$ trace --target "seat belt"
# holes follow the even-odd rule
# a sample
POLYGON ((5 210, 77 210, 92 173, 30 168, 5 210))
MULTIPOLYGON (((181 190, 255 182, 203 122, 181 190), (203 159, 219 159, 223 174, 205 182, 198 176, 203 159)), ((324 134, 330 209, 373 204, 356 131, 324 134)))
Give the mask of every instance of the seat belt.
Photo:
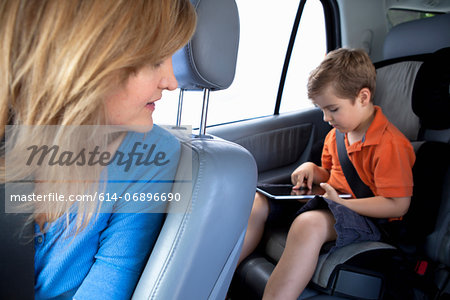
POLYGON ((0 184, 0 204, 3 208, 0 209, 0 299, 34 299, 34 224, 29 224, 25 225, 26 221, 30 214, 24 213, 5 213, 5 193, 4 184, 0 184))
POLYGON ((352 191, 357 198, 373 197, 374 195, 368 186, 362 181, 353 165, 348 156, 347 150, 345 146, 345 135, 336 129, 336 141, 339 160, 345 177, 352 191))

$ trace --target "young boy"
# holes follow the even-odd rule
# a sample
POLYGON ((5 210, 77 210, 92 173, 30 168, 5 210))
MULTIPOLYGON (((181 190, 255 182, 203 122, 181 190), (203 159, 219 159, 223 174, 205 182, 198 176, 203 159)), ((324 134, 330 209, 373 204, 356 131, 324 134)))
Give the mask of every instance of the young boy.
MULTIPOLYGON (((376 71, 368 55, 363 50, 339 49, 329 53, 323 62, 310 75, 308 85, 308 97, 323 111, 324 121, 334 127, 326 137, 322 154, 322 167, 309 162, 300 165, 292 174, 291 179, 295 189, 305 186, 311 188, 313 184, 319 184, 327 191, 323 199, 317 197, 306 204, 295 218, 288 233, 285 249, 265 288, 264 299, 297 299, 311 278, 316 267, 320 249, 325 242, 337 240, 334 249, 354 242, 368 240, 380 240, 380 233, 370 218, 393 218, 403 216, 408 210, 413 187, 412 168, 415 158, 412 146, 399 130, 387 120, 379 107, 372 105, 376 79, 376 71), (341 200, 336 191, 353 194, 340 166, 336 144, 336 129, 345 134, 345 143, 349 158, 362 181, 368 186, 375 196, 366 198, 341 200)), ((263 226, 269 212, 268 199, 257 193, 255 200, 243 249, 244 258, 258 243, 263 229, 258 228, 263 226)))

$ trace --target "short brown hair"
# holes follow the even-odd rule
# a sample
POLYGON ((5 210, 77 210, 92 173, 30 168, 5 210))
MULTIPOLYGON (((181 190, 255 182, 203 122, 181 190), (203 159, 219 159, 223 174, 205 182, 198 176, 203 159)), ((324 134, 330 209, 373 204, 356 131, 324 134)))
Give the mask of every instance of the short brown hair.
POLYGON ((354 101, 359 92, 363 88, 368 88, 371 93, 371 102, 375 91, 376 81, 376 70, 369 56, 364 50, 358 49, 352 49, 340 48, 329 53, 319 66, 310 73, 307 87, 308 89, 308 97, 312 99, 321 94, 325 88, 331 85, 337 95, 342 98, 348 98, 354 101))

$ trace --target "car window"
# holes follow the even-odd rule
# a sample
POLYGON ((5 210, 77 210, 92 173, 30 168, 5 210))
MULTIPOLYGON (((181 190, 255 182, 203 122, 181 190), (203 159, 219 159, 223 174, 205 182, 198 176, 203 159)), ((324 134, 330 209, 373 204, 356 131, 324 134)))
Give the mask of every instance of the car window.
POLYGON ((322 5, 320 1, 311 0, 306 2, 302 15, 291 58, 281 101, 280 112, 286 112, 314 106, 307 96, 307 81, 311 70, 318 66, 325 56, 327 52, 325 24, 324 13, 322 5))
MULTIPOLYGON (((209 106, 207 124, 212 125, 273 114, 283 65, 291 32, 298 6, 298 1, 279 1, 275 6, 272 0, 236 0, 240 16, 240 41, 235 80, 227 90, 211 92, 209 106)), ((282 103, 282 110, 286 111, 300 108, 311 104, 306 98, 306 90, 300 90, 299 86, 305 86, 307 75, 313 66, 317 65, 323 58, 326 46, 325 35, 324 15, 321 2, 316 0, 309 0, 306 5, 300 26, 302 33, 297 35, 296 41, 289 73, 289 80, 285 97, 287 104, 282 103)), ((154 115, 155 124, 175 124, 176 120, 179 90, 177 90, 165 93, 162 100, 156 104, 157 111, 154 115)), ((199 127, 203 92, 187 91, 184 95, 183 110, 181 124, 199 127)))

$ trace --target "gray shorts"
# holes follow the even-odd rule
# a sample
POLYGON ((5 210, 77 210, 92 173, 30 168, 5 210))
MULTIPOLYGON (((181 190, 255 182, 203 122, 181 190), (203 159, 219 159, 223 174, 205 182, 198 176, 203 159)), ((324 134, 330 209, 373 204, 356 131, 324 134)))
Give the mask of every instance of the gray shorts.
POLYGON ((318 209, 329 209, 332 213, 336 222, 334 226, 337 234, 337 238, 334 247, 332 247, 330 251, 334 251, 338 248, 345 246, 352 243, 364 241, 380 241, 382 236, 375 222, 369 217, 362 216, 346 207, 328 199, 318 196, 315 197, 306 203, 306 204, 297 211, 297 215, 307 211, 318 209))

